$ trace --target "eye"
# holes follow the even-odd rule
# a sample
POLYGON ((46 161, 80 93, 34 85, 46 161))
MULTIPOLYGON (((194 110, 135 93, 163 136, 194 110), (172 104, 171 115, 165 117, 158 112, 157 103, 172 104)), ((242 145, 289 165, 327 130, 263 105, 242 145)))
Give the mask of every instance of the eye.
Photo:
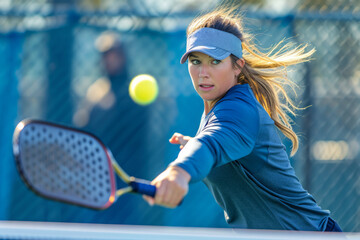
POLYGON ((214 59, 213 61, 212 59, 212 64, 217 65, 221 63, 221 60, 218 60, 214 59))
POLYGON ((193 65, 197 65, 201 63, 198 59, 190 59, 190 61, 193 65))

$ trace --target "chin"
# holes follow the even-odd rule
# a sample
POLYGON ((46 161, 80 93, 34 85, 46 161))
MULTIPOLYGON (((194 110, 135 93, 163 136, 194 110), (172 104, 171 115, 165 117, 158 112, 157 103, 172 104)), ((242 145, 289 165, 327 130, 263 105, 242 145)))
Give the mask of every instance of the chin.
POLYGON ((213 102, 218 100, 220 98, 213 98, 205 97, 201 97, 204 101, 209 102, 213 102))

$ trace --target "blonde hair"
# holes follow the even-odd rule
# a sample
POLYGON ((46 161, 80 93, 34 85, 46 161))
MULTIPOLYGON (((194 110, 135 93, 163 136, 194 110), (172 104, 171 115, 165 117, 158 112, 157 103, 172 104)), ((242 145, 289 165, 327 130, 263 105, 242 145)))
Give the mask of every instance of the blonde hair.
MULTIPOLYGON (((216 29, 231 33, 239 38, 242 42, 243 56, 245 64, 238 78, 238 83, 242 84, 246 83, 249 84, 258 100, 273 120, 276 126, 285 136, 291 140, 292 144, 291 157, 295 154, 299 146, 299 142, 297 134, 293 131, 289 114, 296 116, 295 111, 299 109, 293 102, 287 93, 284 87, 289 86, 293 91, 296 85, 287 77, 287 66, 309 61, 315 50, 305 51, 307 45, 302 45, 294 47, 289 43, 285 44, 283 40, 265 53, 261 52, 253 42, 253 37, 249 34, 245 33, 242 23, 243 16, 239 13, 238 9, 233 7, 221 7, 211 12, 195 18, 190 24, 187 29, 187 36, 201 28, 207 27, 216 29)), ((236 62, 237 57, 231 55, 233 66, 241 68, 236 62)))

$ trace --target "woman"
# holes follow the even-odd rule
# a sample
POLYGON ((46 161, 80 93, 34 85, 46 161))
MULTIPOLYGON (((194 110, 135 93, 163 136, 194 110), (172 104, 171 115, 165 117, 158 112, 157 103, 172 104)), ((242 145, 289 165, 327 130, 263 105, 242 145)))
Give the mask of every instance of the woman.
POLYGON ((278 134, 278 129, 293 142, 292 155, 298 150, 298 139, 289 122, 287 112, 293 113, 294 106, 284 89, 285 85, 294 85, 286 76, 286 66, 307 61, 314 51, 305 52, 305 46, 290 49, 288 44, 277 52, 275 48, 265 54, 260 52, 244 33, 241 23, 241 18, 233 10, 220 9, 199 17, 190 24, 187 30, 187 50, 181 59, 181 63, 188 61, 188 69, 195 89, 204 102, 204 112, 197 135, 192 138, 175 133, 170 140, 171 143, 180 145, 181 150, 177 159, 151 183, 158 187, 155 198, 144 197, 151 204, 157 204, 175 208, 187 193, 189 183, 202 180, 210 190, 218 203, 224 210, 227 222, 233 227, 242 228, 323 231, 342 231, 336 222, 329 217, 329 212, 321 209, 310 194, 303 189, 291 166, 284 146, 278 134), (285 103, 279 101, 283 99, 285 103))

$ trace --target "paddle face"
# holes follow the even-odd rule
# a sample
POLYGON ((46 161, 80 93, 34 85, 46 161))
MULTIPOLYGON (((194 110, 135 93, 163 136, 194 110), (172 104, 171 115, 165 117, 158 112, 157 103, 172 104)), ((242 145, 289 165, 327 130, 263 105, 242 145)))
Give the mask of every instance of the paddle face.
POLYGON ((111 162, 111 154, 106 148, 103 143, 91 134, 70 128, 36 120, 25 121, 19 123, 14 133, 13 144, 13 150, 19 172, 26 184, 36 193, 44 197, 65 202, 96 209, 103 209, 109 207, 115 200, 116 184, 111 162))

